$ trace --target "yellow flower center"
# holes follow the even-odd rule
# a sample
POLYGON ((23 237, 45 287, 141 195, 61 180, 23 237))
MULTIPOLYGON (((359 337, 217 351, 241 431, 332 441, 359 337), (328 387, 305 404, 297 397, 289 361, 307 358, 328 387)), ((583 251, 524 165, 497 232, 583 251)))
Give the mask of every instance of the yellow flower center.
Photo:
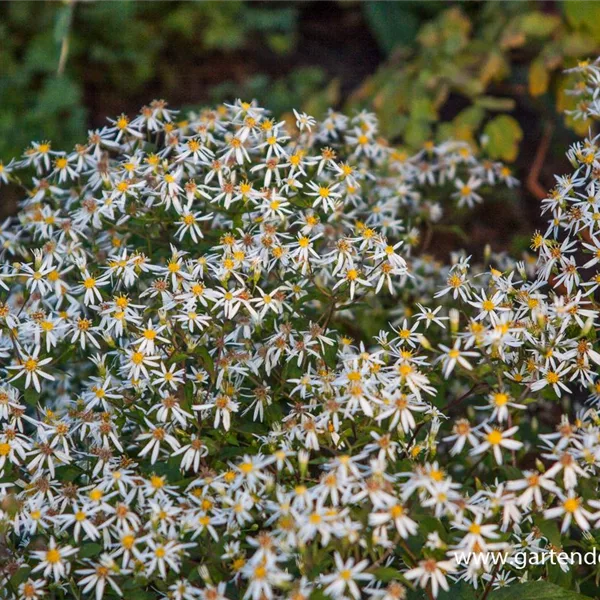
POLYGON ((507 404, 509 400, 509 398, 507 394, 503 393, 496 393, 494 396, 494 402, 496 406, 503 406, 507 404))
POLYGON ((493 430, 487 434, 486 438, 488 442, 492 445, 499 445, 503 438, 502 439, 502 434, 499 430, 495 429, 493 430))
POLYGON ((139 365, 143 363, 144 355, 143 353, 139 352, 134 352, 131 357, 131 361, 136 365, 139 365))
POLYGON ((472 523, 469 528, 469 532, 472 534, 479 535, 481 531, 481 526, 475 523, 472 523))
POLYGON ((573 513, 578 509, 580 502, 579 498, 568 498, 563 504, 563 507, 567 513, 573 513))
POLYGON ((30 357, 24 364, 25 371, 32 372, 36 370, 38 365, 38 361, 35 359, 30 357))

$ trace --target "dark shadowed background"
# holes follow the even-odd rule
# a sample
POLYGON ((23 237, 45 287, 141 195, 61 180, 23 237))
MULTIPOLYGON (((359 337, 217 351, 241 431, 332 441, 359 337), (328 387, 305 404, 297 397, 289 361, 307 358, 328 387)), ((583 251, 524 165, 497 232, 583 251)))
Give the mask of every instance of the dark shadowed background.
MULTIPOLYGON (((495 249, 523 250, 536 224, 539 201, 553 182, 552 173, 567 171, 563 150, 590 124, 565 119, 562 112, 576 102, 564 92, 573 83, 563 69, 600 53, 600 2, 356 2, 135 2, 126 0, 118 2, 5 2, 0 4, 0 158, 5 162, 20 154, 31 140, 51 140, 54 149, 68 149, 85 138, 88 130, 123 112, 132 115, 154 98, 165 98, 173 107, 196 108, 240 97, 255 98, 278 115, 299 107, 320 118, 328 105, 351 112, 366 107, 380 115, 382 134, 399 146, 418 151, 427 141, 452 137, 468 141, 478 152, 509 162, 522 183, 520 189, 496 198, 485 208, 465 216, 460 228, 448 228, 447 247, 466 246, 476 250, 489 241, 495 249)), ((14 211, 14 194, 9 186, 0 188, 0 217, 14 211)))

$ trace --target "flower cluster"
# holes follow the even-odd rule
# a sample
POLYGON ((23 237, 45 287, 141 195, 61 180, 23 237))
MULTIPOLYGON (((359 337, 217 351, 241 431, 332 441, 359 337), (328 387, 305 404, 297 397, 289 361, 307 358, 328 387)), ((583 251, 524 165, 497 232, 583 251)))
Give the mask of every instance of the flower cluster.
POLYGON ((487 188, 517 184, 506 166, 476 157, 464 143, 430 144, 412 157, 378 137, 376 119, 365 111, 351 118, 331 111, 321 123, 303 113, 279 122, 257 105, 240 101, 182 119, 162 101, 154 102, 132 120, 121 114, 70 153, 55 151, 49 142, 33 143, 21 159, 0 166, 0 180, 24 191, 19 216, 1 226, 0 307, 0 587, 5 598, 118 597, 220 600, 327 597, 402 600, 410 589, 423 589, 430 598, 462 579, 486 595, 523 574, 489 563, 458 564, 457 552, 511 554, 525 547, 544 554, 561 543, 560 531, 593 529, 600 517, 596 475, 600 452, 600 420, 593 406, 600 399, 595 332, 600 203, 600 149, 592 139, 570 150, 576 173, 560 179, 543 207, 553 215, 547 232, 532 238, 539 257, 515 263, 503 255, 486 256, 485 269, 460 252, 445 266, 426 253, 445 204, 464 211, 482 201, 487 188), (587 398, 593 407, 562 417, 558 400, 587 398))

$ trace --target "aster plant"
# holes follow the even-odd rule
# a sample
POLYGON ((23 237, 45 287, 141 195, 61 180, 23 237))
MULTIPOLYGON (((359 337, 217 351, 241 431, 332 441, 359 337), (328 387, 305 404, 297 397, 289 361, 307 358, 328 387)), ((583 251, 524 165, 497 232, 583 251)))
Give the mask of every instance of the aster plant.
MULTIPOLYGON (((20 159, 1 165, 0 180, 21 192, 20 212, 1 227, 0 302, 0 597, 13 599, 121 597, 219 600, 436 598, 448 593, 484 600, 505 595, 574 598, 594 587, 599 567, 512 561, 519 552, 544 557, 561 548, 596 549, 600 506, 596 463, 600 461, 599 356, 596 340, 600 252, 600 150, 593 136, 568 151, 575 172, 559 178, 541 208, 550 218, 547 230, 533 234, 532 255, 519 260, 489 252, 475 260, 459 251, 445 264, 428 254, 443 214, 467 210, 516 181, 503 164, 475 155, 466 143, 430 144, 412 156, 380 139, 375 118, 365 111, 350 117, 332 111, 320 122, 302 112, 280 122, 254 103, 239 102, 184 116, 155 100, 133 119, 120 115, 69 153, 54 149, 49 141, 33 143, 20 159)), ((595 63, 580 65, 580 116, 595 116, 600 68, 595 63)))

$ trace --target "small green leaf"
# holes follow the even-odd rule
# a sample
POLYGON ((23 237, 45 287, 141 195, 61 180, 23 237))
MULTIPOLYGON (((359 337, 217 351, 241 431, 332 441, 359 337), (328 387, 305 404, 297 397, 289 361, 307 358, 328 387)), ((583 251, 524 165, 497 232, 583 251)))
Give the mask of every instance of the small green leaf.
POLYGON ((535 525, 539 528, 542 533, 549 541, 553 545, 557 547, 562 547, 561 535, 556 522, 545 519, 541 515, 534 518, 535 525))
POLYGON ((378 567, 374 572, 376 579, 380 581, 385 583, 389 582, 393 580, 397 580, 401 579, 402 575, 398 570, 391 567, 378 567))
POLYGON ((187 354, 183 352, 175 352, 169 359, 167 362, 168 365, 170 365, 184 361, 188 358, 187 354))
POLYGON ((514 109, 516 104, 515 100, 513 98, 509 98, 489 96, 481 96, 475 100, 475 105, 482 108, 492 111, 510 111, 514 109))
POLYGON ((82 546, 79 551, 79 558, 89 558, 98 555, 102 550, 102 545, 95 543, 89 543, 82 546))

